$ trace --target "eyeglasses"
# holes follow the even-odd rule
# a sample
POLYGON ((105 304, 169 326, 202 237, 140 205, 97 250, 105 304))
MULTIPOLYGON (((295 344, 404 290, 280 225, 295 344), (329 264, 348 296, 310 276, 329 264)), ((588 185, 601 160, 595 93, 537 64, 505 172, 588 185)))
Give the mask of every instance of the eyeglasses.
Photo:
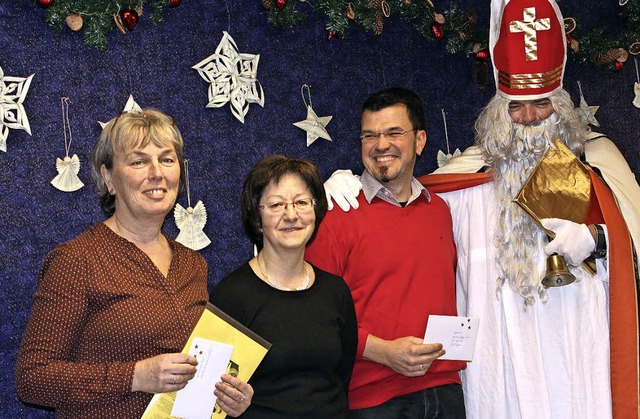
POLYGON ((316 200, 312 198, 302 198, 304 199, 299 199, 292 202, 283 202, 285 201, 274 202, 258 205, 258 209, 264 209, 273 214, 281 214, 287 209, 288 205, 292 205, 295 210, 299 213, 307 212, 313 209, 316 204, 316 200))
POLYGON ((363 143, 371 143, 377 141, 380 136, 382 136, 390 141, 401 139, 403 136, 409 132, 416 131, 417 127, 409 130, 392 129, 385 131, 374 133, 376 132, 367 132, 360 135, 360 138, 363 143))

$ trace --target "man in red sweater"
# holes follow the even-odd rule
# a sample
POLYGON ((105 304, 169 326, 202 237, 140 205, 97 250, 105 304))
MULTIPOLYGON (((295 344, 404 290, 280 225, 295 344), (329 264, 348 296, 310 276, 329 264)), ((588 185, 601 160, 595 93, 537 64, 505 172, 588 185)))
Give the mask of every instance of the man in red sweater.
POLYGON ((408 89, 392 88, 374 93, 364 103, 361 115, 361 156, 365 170, 360 179, 363 193, 358 196, 360 210, 348 212, 336 211, 328 212, 306 252, 306 259, 320 268, 343 277, 351 289, 355 304, 358 323, 358 349, 349 391, 350 407, 353 419, 386 418, 390 419, 427 417, 450 418, 465 418, 465 411, 459 371, 467 366, 464 362, 437 360, 445 353, 440 343, 422 343, 429 315, 456 315, 455 288, 456 249, 454 244, 450 212, 444 201, 424 188, 413 176, 416 159, 423 151, 426 141, 424 113, 420 98, 408 89))

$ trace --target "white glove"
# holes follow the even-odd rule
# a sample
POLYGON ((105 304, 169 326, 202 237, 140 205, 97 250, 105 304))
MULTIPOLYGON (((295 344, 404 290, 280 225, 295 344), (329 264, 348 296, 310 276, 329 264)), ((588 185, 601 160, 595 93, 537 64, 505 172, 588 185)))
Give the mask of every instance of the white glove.
POLYGON ((362 187, 359 177, 352 174, 351 170, 337 170, 325 181, 324 186, 328 203, 328 210, 333 210, 333 205, 332 198, 343 211, 348 212, 351 207, 358 210, 359 206, 357 198, 362 187))
POLYGON ((555 253, 564 257, 566 261, 569 265, 578 266, 596 249, 596 243, 588 227, 584 224, 578 224, 568 220, 555 218, 547 218, 541 220, 542 226, 555 233, 555 238, 546 245, 544 250, 547 255, 555 253))

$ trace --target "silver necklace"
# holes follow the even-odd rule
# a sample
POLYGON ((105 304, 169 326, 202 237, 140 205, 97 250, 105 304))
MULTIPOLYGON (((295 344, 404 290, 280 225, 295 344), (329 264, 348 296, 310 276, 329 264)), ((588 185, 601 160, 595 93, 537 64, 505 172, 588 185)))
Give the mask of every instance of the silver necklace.
POLYGON ((292 288, 287 287, 275 280, 270 277, 266 272, 266 266, 263 260, 261 261, 261 253, 258 257, 258 264, 261 272, 267 281, 269 285, 279 290, 286 291, 297 291, 304 290, 308 288, 310 284, 310 276, 308 268, 305 262, 304 266, 306 275, 301 284, 296 287, 292 288))

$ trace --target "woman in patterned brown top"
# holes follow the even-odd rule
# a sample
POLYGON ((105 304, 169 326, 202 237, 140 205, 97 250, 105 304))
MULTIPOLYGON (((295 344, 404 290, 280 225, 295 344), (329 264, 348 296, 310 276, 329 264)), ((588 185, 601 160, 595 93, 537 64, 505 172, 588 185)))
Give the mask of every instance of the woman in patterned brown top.
MULTIPOLYGON (((154 393, 173 392, 182 389, 195 374, 197 362, 193 356, 180 353, 202 312, 207 299, 207 264, 200 254, 161 234, 162 223, 174 205, 180 188, 183 164, 183 142, 180 132, 171 118, 157 111, 148 109, 138 112, 123 113, 105 126, 93 154, 92 169, 103 209, 108 218, 69 242, 56 248, 46 257, 39 275, 33 306, 17 359, 16 386, 20 398, 26 402, 55 408, 58 418, 132 418, 141 416, 154 393)), ((239 416, 249 406, 253 393, 251 386, 225 373, 216 385, 218 404, 230 416, 239 416)))

